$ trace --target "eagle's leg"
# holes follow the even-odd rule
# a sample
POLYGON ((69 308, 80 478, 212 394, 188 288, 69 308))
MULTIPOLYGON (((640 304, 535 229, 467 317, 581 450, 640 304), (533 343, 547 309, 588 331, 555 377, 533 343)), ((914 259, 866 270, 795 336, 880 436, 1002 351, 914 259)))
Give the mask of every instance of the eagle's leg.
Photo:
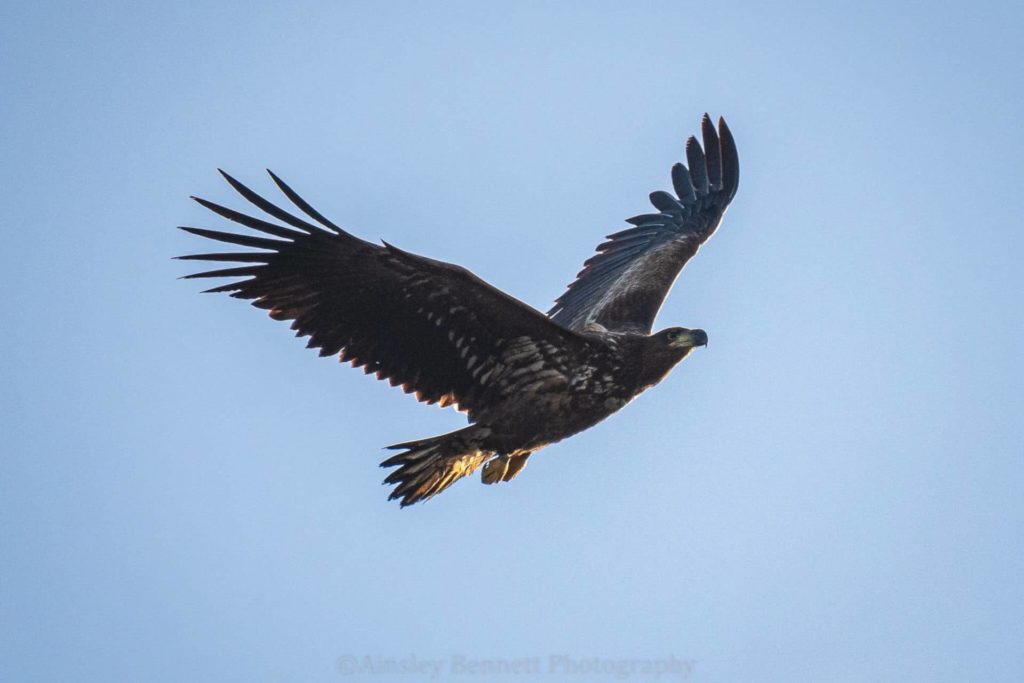
POLYGON ((532 454, 528 452, 511 458, 507 469, 502 479, 505 482, 512 480, 516 476, 526 467, 528 457, 532 454))
POLYGON ((530 453, 511 456, 503 454, 496 457, 486 463, 481 472, 481 479, 484 484, 492 484, 500 482, 506 482, 512 480, 525 466, 530 453))

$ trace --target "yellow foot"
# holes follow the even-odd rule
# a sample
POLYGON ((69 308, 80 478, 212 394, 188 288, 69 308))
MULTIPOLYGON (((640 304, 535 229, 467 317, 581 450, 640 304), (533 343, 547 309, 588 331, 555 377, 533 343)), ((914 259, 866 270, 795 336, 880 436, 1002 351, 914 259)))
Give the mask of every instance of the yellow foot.
POLYGON ((530 453, 514 456, 500 455, 487 462, 483 467, 481 474, 481 479, 484 484, 494 484, 500 482, 507 482, 514 478, 525 466, 530 453))

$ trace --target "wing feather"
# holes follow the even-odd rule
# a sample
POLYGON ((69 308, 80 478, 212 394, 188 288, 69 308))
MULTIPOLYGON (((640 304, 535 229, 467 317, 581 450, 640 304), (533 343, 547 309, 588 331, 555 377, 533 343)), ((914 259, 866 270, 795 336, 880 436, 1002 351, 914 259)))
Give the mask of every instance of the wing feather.
POLYGON ((699 142, 695 138, 691 136, 686 143, 685 149, 691 176, 691 181, 698 195, 706 195, 709 190, 709 179, 707 165, 707 161, 699 142))
POLYGON ((671 175, 674 189, 681 202, 685 205, 696 201, 696 195, 693 187, 688 169, 681 163, 675 163, 672 168, 671 175))
POLYGON ((493 287, 463 268, 406 252, 386 243, 382 246, 363 241, 328 221, 272 173, 275 184, 315 225, 279 208, 224 172, 225 179, 245 199, 289 228, 197 198, 199 203, 220 216, 277 239, 183 226, 183 230, 200 237, 263 251, 185 255, 181 259, 248 264, 190 274, 187 278, 244 277, 206 291, 227 292, 269 312, 273 319, 291 321, 291 327, 323 356, 337 356, 428 403, 457 404, 472 415, 489 404, 496 390, 479 379, 481 365, 495 366, 504 363, 503 351, 510 340, 527 337, 566 351, 567 356, 585 352, 589 342, 573 331, 561 327, 536 310, 493 287))
POLYGON ((629 330, 649 333, 655 317, 676 277, 686 263, 717 228, 738 187, 739 165, 734 139, 724 120, 719 118, 717 131, 706 113, 701 123, 704 148, 693 136, 688 139, 685 148, 688 166, 677 162, 672 168, 671 177, 676 196, 663 191, 652 192, 650 200, 659 213, 643 214, 626 219, 634 227, 611 234, 597 248, 597 253, 585 261, 584 267, 548 313, 555 322, 574 330, 583 330, 593 322, 611 330, 629 330))
POLYGON ((703 143, 703 148, 705 155, 707 172, 710 188, 719 191, 722 187, 722 157, 719 138, 710 117, 705 114, 701 123, 703 143))

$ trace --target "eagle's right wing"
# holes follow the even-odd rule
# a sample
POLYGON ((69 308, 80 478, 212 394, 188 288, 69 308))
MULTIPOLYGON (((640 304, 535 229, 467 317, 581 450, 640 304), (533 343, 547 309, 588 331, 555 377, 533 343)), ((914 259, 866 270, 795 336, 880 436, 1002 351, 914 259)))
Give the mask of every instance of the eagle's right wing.
POLYGON ((182 230, 210 239, 260 250, 254 251, 187 255, 180 259, 239 263, 243 265, 193 274, 187 278, 233 277, 242 279, 207 290, 249 300, 278 320, 290 320, 298 336, 309 336, 308 348, 319 348, 321 357, 335 355, 411 393, 425 403, 455 404, 472 415, 495 399, 494 383, 500 374, 523 363, 566 371, 588 343, 583 337, 554 323, 543 314, 484 282, 464 268, 404 252, 390 245, 379 246, 353 236, 325 218, 271 172, 280 190, 316 224, 282 210, 225 173, 224 177, 245 199, 286 226, 253 217, 199 198, 195 201, 223 217, 264 234, 254 236, 189 227, 182 230), (534 350, 533 356, 522 355, 523 348, 534 350))
POLYGON ((671 170, 676 196, 662 190, 652 193, 649 198, 659 213, 641 215, 628 219, 635 227, 614 234, 597 247, 597 254, 585 262, 583 269, 558 299, 549 313, 553 320, 571 329, 582 330, 593 322, 607 329, 649 333, 657 313, 681 269, 717 228, 728 205, 736 193, 739 175, 738 156, 733 138, 723 119, 719 119, 718 133, 706 113, 702 120, 703 149, 694 137, 687 139, 686 152, 689 169, 679 162, 671 170))

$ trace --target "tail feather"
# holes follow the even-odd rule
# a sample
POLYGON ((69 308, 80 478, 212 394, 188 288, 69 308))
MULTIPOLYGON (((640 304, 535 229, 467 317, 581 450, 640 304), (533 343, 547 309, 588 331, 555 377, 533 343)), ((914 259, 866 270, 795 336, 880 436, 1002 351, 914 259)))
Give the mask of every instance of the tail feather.
POLYGON ((457 480, 472 473, 482 464, 493 457, 494 453, 483 448, 483 440, 491 433, 487 427, 471 426, 448 434, 389 446, 388 449, 403 449, 402 453, 392 456, 381 463, 381 467, 399 467, 384 480, 384 484, 396 484, 388 500, 400 500, 400 505, 404 507, 426 500, 446 489, 457 480))

